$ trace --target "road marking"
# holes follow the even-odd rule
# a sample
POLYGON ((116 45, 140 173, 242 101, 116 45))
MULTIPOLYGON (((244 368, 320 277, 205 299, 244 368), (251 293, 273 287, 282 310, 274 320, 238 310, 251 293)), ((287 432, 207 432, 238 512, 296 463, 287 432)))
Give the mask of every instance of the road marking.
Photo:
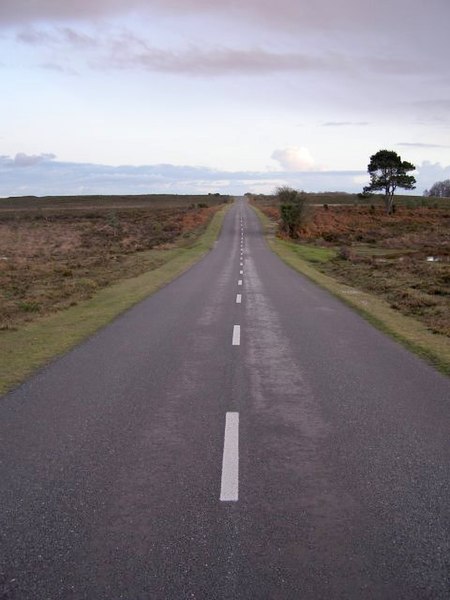
POLYGON ((242 268, 244 263, 242 261, 241 263, 240 261, 240 265, 242 268))
POLYGON ((238 286, 242 286, 242 280, 238 280, 238 286))
POLYGON ((241 294, 237 294, 236 299, 236 303, 241 303, 242 301, 242 296, 241 294))
POLYGON ((236 345, 239 346, 240 344, 240 326, 238 325, 234 325, 233 328, 232 345, 236 345))
POLYGON ((243 270, 240 270, 240 275, 243 275, 243 270))
POLYGON ((239 479, 239 412, 227 412, 226 414, 222 468, 220 499, 222 501, 238 501, 239 479))

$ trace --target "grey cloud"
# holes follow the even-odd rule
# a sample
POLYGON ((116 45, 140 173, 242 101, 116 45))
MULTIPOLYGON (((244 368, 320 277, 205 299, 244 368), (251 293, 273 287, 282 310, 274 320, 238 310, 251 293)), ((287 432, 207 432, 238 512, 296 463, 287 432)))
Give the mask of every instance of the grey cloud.
POLYGON ((420 184, 422 191, 425 189, 429 189, 434 183, 448 179, 450 179, 450 165, 446 166, 443 166, 439 163, 432 163, 428 161, 424 161, 420 166, 416 166, 417 175, 416 178, 420 184))
MULTIPOLYGON (((314 2, 294 0, 279 0, 275 3, 270 0, 229 0, 225 3, 221 0, 126 0, 79 0, 75 1, 69 0, 2 0, 0 21, 6 24, 32 22, 46 20, 89 19, 93 17, 116 15, 138 10, 144 10, 151 14, 158 12, 172 14, 217 14, 223 17, 230 16, 235 19, 264 22, 272 26, 276 25, 295 30, 312 28, 354 30, 357 25, 383 28, 398 29, 399 19, 404 19, 405 13, 410 16, 407 24, 411 25, 415 16, 412 12, 410 0, 378 0, 376 11, 371 0, 318 0, 314 2), (366 17, 370 13, 370 22, 366 17), (388 12, 389 19, 384 18, 388 12)), ((426 15, 441 13, 448 15, 448 0, 428 0, 426 7, 426 15)), ((425 27, 428 19, 416 17, 415 21, 425 27)))
MULTIPOLYGON (((374 57, 359 57, 343 53, 322 51, 322 56, 311 52, 276 52, 262 47, 238 48, 219 45, 212 47, 191 45, 176 49, 152 47, 146 40, 130 32, 125 31, 119 34, 104 30, 99 30, 95 37, 72 27, 55 27, 49 30, 40 30, 32 27, 17 33, 16 40, 29 45, 40 46, 64 53, 70 58, 72 51, 84 52, 88 58, 88 65, 93 68, 138 69, 149 71, 202 76, 240 74, 265 74, 287 72, 328 72, 331 76, 346 75, 353 79, 368 72, 378 74, 404 76, 419 68, 417 61, 387 60, 374 57), (71 53, 67 52, 69 46, 71 53)), ((326 126, 335 125, 327 122, 326 126)))
POLYGON ((37 46, 42 46, 69 45, 80 49, 97 47, 100 42, 95 38, 82 32, 76 31, 75 29, 68 27, 53 28, 51 31, 30 27, 20 31, 16 36, 17 41, 28 45, 37 46))
MULTIPOLYGON (((30 169, 18 169, 16 159, 0 155, 0 196, 63 194, 130 194, 165 192, 176 193, 204 193, 208 191, 220 191, 224 193, 240 194, 253 189, 269 191, 278 185, 286 184, 308 191, 326 191, 341 190, 355 193, 361 191, 361 177, 368 175, 366 171, 269 171, 225 171, 203 167, 181 166, 168 164, 114 167, 96 164, 68 163, 51 160, 54 155, 41 155, 18 159, 34 167, 30 169)), ((414 193, 419 195, 437 181, 450 178, 450 167, 424 161, 417 169, 418 186, 414 193)))
POLYGON ((133 6, 137 7, 141 6, 145 3, 138 0, 131 0, 125 3, 121 0, 78 0, 74 2, 71 0, 35 0, 31 2, 28 0, 2 0, 2 4, 0 14, 0 23, 8 25, 20 23, 28 23, 48 21, 61 21, 69 19, 86 19, 98 16, 123 13, 129 11, 133 6))
POLYGON ((422 100, 413 102, 412 104, 420 108, 429 109, 434 109, 441 110, 450 111, 450 99, 444 98, 445 99, 422 100))
POLYGON ((446 98, 440 98, 442 99, 426 100, 422 100, 406 103, 403 105, 409 109, 413 109, 418 119, 418 123, 426 125, 430 123, 438 124, 446 128, 450 126, 450 99, 446 98))
POLYGON ((427 61, 421 59, 416 56, 413 58, 405 59, 392 56, 387 57, 367 57, 362 59, 362 62, 365 63, 369 70, 374 73, 379 73, 383 75, 391 75, 395 76, 400 75, 411 75, 415 76, 419 73, 426 73, 430 71, 430 66, 427 61))
POLYGON ((357 122, 345 121, 332 121, 323 123, 324 128, 325 127, 336 127, 355 126, 367 126, 371 123, 364 121, 357 122))
POLYGON ((397 143, 397 146, 407 147, 426 148, 442 148, 440 149, 450 148, 450 145, 444 145, 427 143, 411 142, 399 142, 401 143, 397 143))
POLYGON ((30 45, 49 47, 57 47, 61 51, 68 46, 75 50, 94 50, 88 64, 94 68, 133 69, 141 69, 152 72, 161 72, 204 76, 236 74, 263 74, 280 72, 331 71, 347 68, 348 60, 335 54, 329 54, 322 57, 300 53, 278 53, 259 48, 229 48, 224 46, 213 48, 197 47, 192 45, 182 49, 176 50, 152 47, 143 39, 129 32, 103 37, 99 34, 96 38, 71 28, 54 28, 51 33, 31 28, 20 32, 16 39, 21 42, 30 45))
POLYGON ((22 153, 17 153, 11 161, 15 167, 29 167, 37 165, 43 162, 47 162, 52 160, 57 157, 53 154, 29 155, 22 153))
POLYGON ((58 40, 52 35, 47 32, 42 30, 37 30, 33 28, 28 28, 28 29, 20 31, 16 36, 17 41, 30 45, 37 46, 48 45, 53 43, 58 40))
POLYGON ((101 66, 126 69, 133 68, 141 68, 145 70, 172 73, 178 73, 202 75, 249 74, 261 74, 279 72, 319 70, 333 69, 335 65, 333 61, 311 56, 292 53, 288 54, 274 53, 259 49, 240 49, 222 48, 209 50, 194 48, 177 52, 148 47, 142 52, 127 51, 122 44, 119 52, 111 54, 101 66))
POLYGON ((67 27, 59 30, 64 40, 73 46, 84 48, 89 48, 94 47, 98 45, 97 39, 84 33, 77 32, 72 28, 67 27))
MULTIPOLYGON (((356 58, 333 52, 319 56, 312 53, 296 52, 275 52, 261 48, 237 48, 221 47, 211 48, 190 46, 186 49, 175 51, 149 47, 145 41, 134 36, 124 36, 110 42, 111 51, 106 64, 116 68, 141 68, 152 71, 206 75, 219 75, 237 73, 249 74, 285 72, 328 71, 330 75, 343 74, 353 77, 363 68, 356 58)), ((370 70, 371 60, 364 64, 364 70, 370 70)), ((399 69, 397 75, 406 73, 399 69)))
POLYGON ((41 63, 40 67, 45 70, 68 75, 77 76, 80 74, 77 71, 71 68, 57 63, 51 62, 41 63))
POLYGON ((0 196, 63 194, 109 194, 128 193, 132 194, 165 192, 178 193, 203 193, 207 191, 219 191, 237 194, 254 189, 271 191, 276 185, 287 184, 312 191, 343 189, 350 191, 360 191, 361 185, 354 181, 355 177, 363 175, 363 171, 288 172, 270 171, 265 172, 239 171, 232 172, 201 167, 179 166, 169 164, 115 167, 93 164, 66 163, 55 161, 38 161, 32 169, 17 170, 14 159, 7 157, 0 157, 0 196))

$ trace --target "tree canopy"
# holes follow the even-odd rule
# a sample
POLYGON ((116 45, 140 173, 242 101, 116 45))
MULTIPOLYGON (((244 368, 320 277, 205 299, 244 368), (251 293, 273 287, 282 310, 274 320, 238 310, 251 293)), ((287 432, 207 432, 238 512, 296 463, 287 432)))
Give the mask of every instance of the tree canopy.
POLYGON ((414 176, 408 174, 408 172, 415 170, 415 166, 407 161, 402 161, 401 157, 394 151, 383 149, 370 157, 370 162, 368 166, 368 172, 370 176, 370 184, 364 188, 364 193, 369 193, 377 191, 383 191, 386 210, 389 215, 393 210, 393 202, 394 194, 397 188, 401 188, 410 190, 415 188, 416 180, 414 176))
POLYGON ((276 196, 280 203, 281 228, 292 238, 296 238, 298 235, 298 230, 301 225, 305 215, 306 196, 305 194, 287 186, 283 186, 276 189, 276 196))
POLYGON ((426 196, 439 197, 446 198, 450 198, 450 179, 434 183, 430 189, 425 191, 424 194, 426 196))

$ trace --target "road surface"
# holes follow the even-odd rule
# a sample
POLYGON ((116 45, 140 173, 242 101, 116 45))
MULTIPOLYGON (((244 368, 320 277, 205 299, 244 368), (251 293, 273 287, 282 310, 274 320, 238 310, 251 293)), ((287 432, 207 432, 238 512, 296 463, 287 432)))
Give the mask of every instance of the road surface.
POLYGON ((215 249, 181 277, 129 311, 80 346, 54 362, 0 400, 0 598, 24 600, 86 599, 90 600, 241 599, 448 599, 450 595, 450 381, 375 329, 339 301, 281 263, 267 248, 257 217, 242 198, 229 211, 215 249))

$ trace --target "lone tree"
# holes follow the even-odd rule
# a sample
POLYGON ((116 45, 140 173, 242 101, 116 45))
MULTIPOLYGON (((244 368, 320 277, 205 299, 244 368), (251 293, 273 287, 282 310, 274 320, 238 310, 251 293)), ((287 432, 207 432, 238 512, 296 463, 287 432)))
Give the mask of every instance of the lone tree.
POLYGON ((377 191, 384 191, 384 200, 387 214, 393 213, 393 199, 395 191, 398 187, 410 190, 415 188, 416 180, 414 176, 406 174, 410 171, 415 170, 415 166, 407 161, 402 161, 401 157, 394 151, 383 149, 370 157, 370 162, 368 166, 368 172, 370 176, 370 184, 364 188, 363 192, 365 194, 377 191))
POLYGON ((298 235, 298 230, 302 223, 305 217, 305 210, 306 196, 304 192, 300 192, 287 186, 283 186, 276 189, 276 196, 280 203, 281 228, 292 238, 296 238, 298 235))

